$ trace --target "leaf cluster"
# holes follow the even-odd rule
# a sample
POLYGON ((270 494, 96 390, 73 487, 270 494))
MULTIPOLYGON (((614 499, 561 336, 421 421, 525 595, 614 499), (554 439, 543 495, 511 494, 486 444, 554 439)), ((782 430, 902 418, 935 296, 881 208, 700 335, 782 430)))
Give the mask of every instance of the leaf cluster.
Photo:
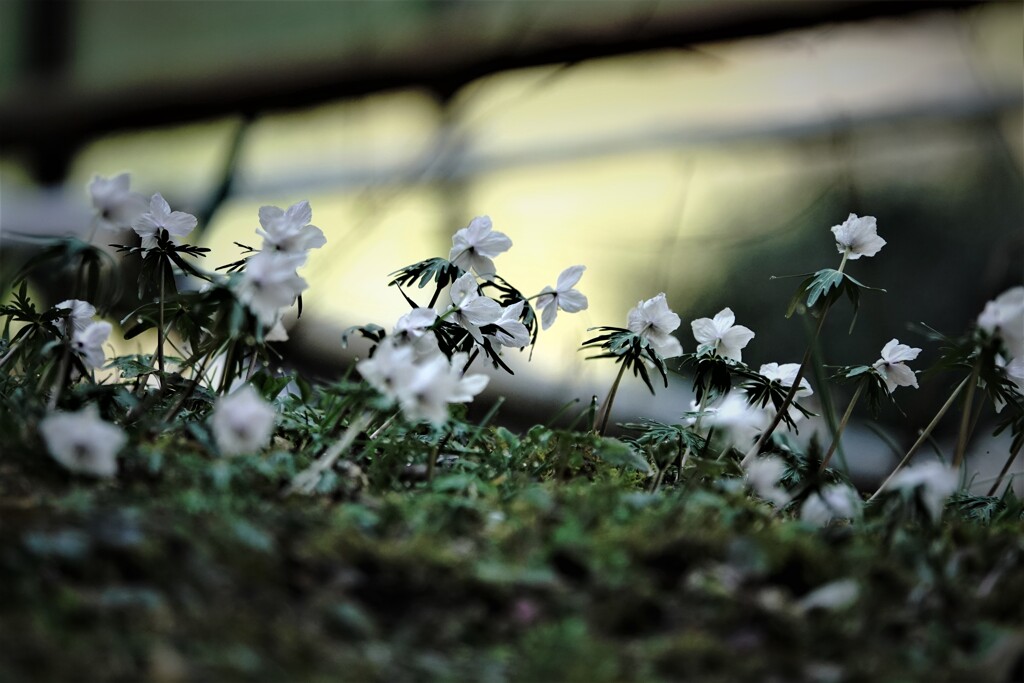
POLYGON ((648 366, 653 367, 661 376, 665 387, 668 386, 667 367, 664 360, 646 338, 628 329, 606 326, 591 328, 587 331, 599 331, 605 333, 582 342, 581 348, 604 351, 600 354, 588 356, 586 360, 605 358, 610 358, 623 365, 624 369, 630 369, 634 376, 639 376, 651 392, 655 393, 648 366))

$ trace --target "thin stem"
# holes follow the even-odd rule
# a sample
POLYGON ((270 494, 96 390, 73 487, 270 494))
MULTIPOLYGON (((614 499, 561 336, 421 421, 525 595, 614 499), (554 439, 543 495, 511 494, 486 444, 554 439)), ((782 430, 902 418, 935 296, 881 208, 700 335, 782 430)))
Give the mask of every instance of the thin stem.
POLYGON ((368 438, 369 441, 374 441, 392 424, 401 413, 401 410, 392 415, 373 432, 368 438))
POLYGON ((876 498, 885 488, 890 481, 909 461, 912 456, 920 446, 926 440, 942 418, 953 404, 960 393, 971 379, 970 375, 959 384, 920 435, 891 474, 886 478, 878 489, 868 500, 869 503, 876 498))
POLYGON ((160 277, 160 289, 158 305, 157 352, 157 359, 158 377, 161 389, 164 387, 165 380, 164 353, 163 347, 164 343, 164 309, 165 287, 165 275, 166 261, 161 260, 160 277))
POLYGON ((626 367, 624 362, 620 364, 620 368, 611 387, 604 403, 601 407, 595 419, 594 425, 594 429, 598 434, 603 436, 605 432, 610 414, 611 406, 613 402, 626 367))
POLYGON ((52 389, 50 398, 48 402, 48 410, 53 411, 56 407, 69 373, 70 371, 70 343, 65 343, 58 372, 52 389))
POLYGON ((181 410, 185 403, 193 394, 203 377, 205 365, 210 356, 204 356, 201 361, 198 368, 194 371, 194 375, 188 387, 171 408, 163 417, 163 422, 169 422, 181 410))
POLYGON ((858 386, 837 428, 829 448, 822 461, 819 471, 824 472, 831 458, 839 445, 842 434, 851 416, 855 406, 859 399, 866 383, 861 382, 858 386))
POLYGON ((1024 444, 1024 441, 1021 441, 1016 448, 1012 450, 1009 457, 1000 472, 996 480, 986 495, 991 496, 995 495, 1002 481, 1008 473, 1010 468, 1021 450, 1021 445, 1024 444))
POLYGON ((434 445, 429 456, 427 467, 426 479, 430 483, 433 479, 436 466, 436 462, 439 454, 440 446, 440 442, 434 445))
POLYGON ((34 333, 31 329, 24 337, 13 344, 8 351, 0 360, 0 368, 2 368, 7 362, 17 351, 24 342, 34 333))
POLYGON ((830 306, 826 306, 822 311, 818 325, 809 343, 792 384, 782 404, 769 425, 752 448, 747 452, 740 465, 746 467, 762 449, 786 414, 795 397, 808 364, 812 355, 814 344, 820 334, 830 306))
POLYGON ((979 359, 975 364, 971 375, 969 379, 970 383, 967 389, 962 413, 961 422, 954 459, 952 467, 957 470, 962 463, 971 431, 971 416, 973 400, 976 389, 981 364, 979 359))

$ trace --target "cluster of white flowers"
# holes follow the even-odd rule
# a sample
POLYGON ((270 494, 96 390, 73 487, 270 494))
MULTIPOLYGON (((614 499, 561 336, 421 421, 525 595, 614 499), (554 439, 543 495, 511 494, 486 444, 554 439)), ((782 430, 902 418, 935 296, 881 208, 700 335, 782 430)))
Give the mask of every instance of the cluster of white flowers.
POLYGON ((54 308, 60 312, 61 318, 55 322, 65 337, 70 336, 71 347, 87 367, 99 368, 105 365, 106 357, 103 345, 107 340, 112 330, 111 324, 104 321, 95 321, 96 308, 86 301, 71 299, 56 304, 54 308))
POLYGON ((323 232, 311 223, 312 211, 308 201, 301 201, 284 210, 273 206, 260 207, 259 218, 262 228, 256 231, 263 239, 262 250, 247 260, 244 273, 236 288, 236 294, 264 326, 273 328, 275 339, 284 336, 280 321, 284 310, 294 304, 299 296, 308 286, 305 280, 297 274, 297 269, 306 263, 309 250, 321 247, 327 242, 323 232))
POLYGON ((463 375, 463 371, 468 362, 468 354, 456 352, 450 360, 439 351, 419 355, 414 341, 405 342, 398 336, 394 335, 384 339, 377 347, 373 357, 358 362, 357 369, 367 382, 390 400, 399 404, 406 418, 411 421, 427 420, 439 426, 448 420, 448 404, 469 402, 487 386, 489 378, 483 374, 463 375))

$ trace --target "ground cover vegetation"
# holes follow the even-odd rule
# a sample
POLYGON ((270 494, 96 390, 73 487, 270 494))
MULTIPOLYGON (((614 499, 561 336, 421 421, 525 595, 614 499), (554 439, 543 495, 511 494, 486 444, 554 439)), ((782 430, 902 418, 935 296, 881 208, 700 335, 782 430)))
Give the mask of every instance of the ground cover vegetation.
MULTIPOLYGON (((302 265, 326 240, 306 202, 259 210, 259 249, 240 244, 240 260, 211 270, 203 266, 207 250, 185 241, 198 221, 161 198, 137 195, 126 175, 95 179, 89 189, 97 212, 91 236, 47 241, 9 280, 0 350, 0 616, 2 680, 465 680, 469 681, 882 680, 1018 680, 1024 677, 1024 507, 1008 475, 1024 440, 1024 287, 1014 287, 990 302, 966 331, 921 330, 920 342, 942 348, 941 361, 919 377, 912 365, 921 350, 894 337, 864 364, 827 368, 835 384, 848 384, 851 399, 823 439, 795 438, 810 413, 812 341, 800 362, 746 366, 742 352, 757 336, 727 309, 684 325, 663 294, 641 299, 618 326, 599 327, 581 344, 594 361, 618 365, 605 399, 572 413, 568 429, 539 425, 517 434, 494 423, 500 402, 471 422, 465 408, 489 383, 483 365, 508 372, 507 353, 527 352, 559 316, 585 310, 584 265, 572 265, 531 296, 501 277, 494 261, 513 245, 484 215, 454 233, 451 251, 391 273, 389 284, 410 308, 389 330, 374 323, 351 329, 338 344, 360 339, 371 350, 344 378, 316 385, 288 370, 273 348, 286 334, 281 315, 302 305, 302 265), (839 439, 860 404, 870 411, 921 385, 936 396, 935 415, 877 491, 857 491, 839 465, 856 457, 839 439), (643 420, 607 437, 612 407, 621 381, 640 381, 655 393, 672 372, 691 380, 697 399, 672 424, 643 420), (983 414, 1012 436, 1002 472, 975 494, 964 457, 983 414), (29 279, 64 273, 72 283, 68 300, 44 308, 31 294, 29 279), (138 308, 110 321, 122 266, 138 271, 138 308), (957 444, 941 461, 919 454, 943 420, 959 424, 957 444), (115 330, 127 339, 153 339, 151 353, 110 357, 108 341, 115 330), (127 227, 139 238, 111 253, 94 246, 127 227)), ((849 272, 885 247, 874 218, 852 215, 831 229, 840 265, 801 275, 787 315, 810 315, 818 334, 828 320, 854 328, 858 308, 885 296, 884 283, 863 284, 849 272)))

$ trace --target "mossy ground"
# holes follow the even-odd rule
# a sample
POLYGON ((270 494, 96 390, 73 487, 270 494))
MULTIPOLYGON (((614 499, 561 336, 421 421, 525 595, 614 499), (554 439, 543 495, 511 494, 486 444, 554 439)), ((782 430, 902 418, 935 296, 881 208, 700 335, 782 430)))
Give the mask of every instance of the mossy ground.
MULTIPOLYGON (((813 529, 724 480, 692 478, 649 494, 644 476, 595 457, 592 438, 537 429, 519 439, 500 429, 484 429, 476 436, 476 451, 443 461, 431 482, 422 481, 422 468, 395 465, 386 480, 369 463, 346 462, 314 495, 281 495, 290 479, 312 460, 277 447, 264 455, 218 460, 187 436, 124 455, 117 481, 97 482, 67 476, 43 453, 9 448, 0 460, 0 680, 415 681, 907 681, 1018 680, 1024 676, 1024 534, 1016 501, 993 501, 982 520, 951 504, 940 526, 922 517, 879 513, 860 522, 813 529), (853 595, 814 607, 813 592, 840 580, 857 587, 853 595)), ((421 457, 422 445, 409 435, 411 454, 421 457)))

